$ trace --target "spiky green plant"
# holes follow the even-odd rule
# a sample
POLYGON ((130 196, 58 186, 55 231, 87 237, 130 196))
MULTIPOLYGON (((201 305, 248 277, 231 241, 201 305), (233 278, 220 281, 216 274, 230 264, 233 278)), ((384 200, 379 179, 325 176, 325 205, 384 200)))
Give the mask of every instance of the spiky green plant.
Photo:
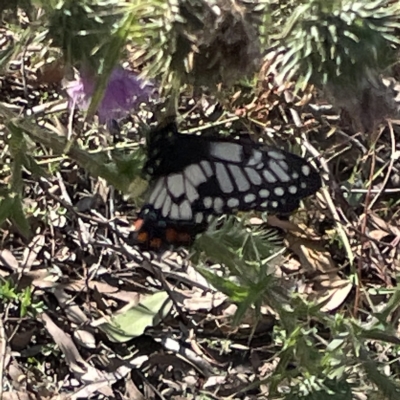
POLYGON ((327 84, 345 86, 358 86, 371 71, 381 71, 389 67, 395 58, 396 48, 400 43, 400 39, 396 35, 396 29, 400 29, 400 5, 389 0, 377 0, 373 1, 357 0, 310 0, 299 5, 291 17, 287 22, 280 38, 288 50, 283 58, 281 72, 288 80, 297 75, 299 84, 305 84, 309 82, 318 86, 323 86, 327 84))
POLYGON ((211 86, 220 83, 228 84, 250 73, 254 72, 260 60, 260 42, 258 34, 259 20, 264 14, 266 2, 207 0, 170 0, 161 19, 151 18, 158 29, 157 35, 152 35, 146 59, 149 64, 149 71, 152 76, 162 76, 165 83, 177 81, 182 84, 186 83, 211 86))

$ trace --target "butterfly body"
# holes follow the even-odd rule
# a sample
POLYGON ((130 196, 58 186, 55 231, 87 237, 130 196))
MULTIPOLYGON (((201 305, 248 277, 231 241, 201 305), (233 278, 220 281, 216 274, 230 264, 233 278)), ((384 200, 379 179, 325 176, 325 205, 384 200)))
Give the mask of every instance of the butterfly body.
POLYGON ((314 193, 321 187, 321 178, 305 159, 298 156, 279 149, 267 147, 247 139, 234 140, 181 134, 177 132, 175 125, 171 125, 153 132, 148 145, 148 159, 143 171, 151 179, 151 188, 147 204, 142 208, 137 225, 137 234, 139 244, 148 244, 157 237, 162 242, 174 244, 177 238, 185 239, 176 242, 184 243, 192 241, 195 235, 205 230, 210 217, 240 211, 267 211, 284 214, 288 214, 297 208, 301 199, 314 193), (176 231, 175 237, 171 234, 171 229, 176 231))

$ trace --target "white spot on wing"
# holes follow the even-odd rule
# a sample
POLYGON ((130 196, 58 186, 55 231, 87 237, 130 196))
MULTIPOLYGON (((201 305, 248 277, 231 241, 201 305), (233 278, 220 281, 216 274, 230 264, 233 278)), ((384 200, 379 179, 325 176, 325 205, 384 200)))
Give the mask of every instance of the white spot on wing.
POLYGON ((277 160, 277 164, 284 170, 287 171, 289 170, 289 166, 287 162, 283 160, 279 160, 278 162, 277 160))
POLYGON ((294 185, 290 185, 288 189, 289 193, 294 194, 298 193, 297 192, 297 187, 294 185))
POLYGON ((244 169, 252 184, 256 185, 260 185, 262 181, 262 180, 259 174, 253 168, 245 167, 244 169))
POLYGON ((230 170, 234 179, 236 185, 239 191, 243 192, 249 190, 250 186, 249 182, 243 173, 240 167, 239 167, 235 165, 227 165, 230 170))
POLYGON ((239 206, 239 200, 236 198, 229 198, 227 202, 227 206, 231 208, 234 208, 239 206))
POLYGON ((167 177, 167 183, 169 191, 174 198, 178 198, 183 195, 185 191, 184 184, 184 180, 182 174, 178 173, 176 174, 172 174, 167 177))
POLYGON ((298 179, 299 177, 299 175, 296 171, 292 173, 292 178, 294 179, 298 179))
POLYGON ((290 180, 290 176, 283 170, 281 166, 280 166, 275 162, 271 160, 270 162, 269 160, 269 166, 270 168, 281 182, 287 182, 290 180))
POLYGON ((283 196, 284 194, 284 189, 281 187, 277 187, 274 189, 274 193, 278 196, 283 196))
POLYGON ((170 211, 171 206, 172 202, 171 197, 169 196, 167 196, 162 208, 162 215, 165 219, 167 217, 170 211))
POLYGON ((189 201, 185 200, 186 201, 183 201, 179 207, 180 213, 180 219, 184 220, 188 220, 192 219, 192 210, 189 201))
POLYGON ((161 191, 160 192, 159 196, 157 198, 154 203, 154 208, 157 209, 161 209, 166 199, 167 195, 167 190, 165 186, 163 186, 161 191))
POLYGON ((258 164, 259 164, 262 159, 262 152, 261 152, 257 150, 253 150, 252 155, 249 159, 246 165, 249 166, 254 166, 258 164))
POLYGON ((269 204, 269 203, 270 202, 266 201, 261 203, 261 207, 266 208, 268 208, 269 204))
POLYGON ((308 176, 310 174, 311 170, 309 166, 307 165, 303 165, 301 168, 301 172, 302 170, 303 175, 308 176))
POLYGON ((210 155, 224 161, 236 162, 237 163, 241 162, 242 158, 242 147, 238 144, 226 142, 218 142, 210 144, 210 155))
POLYGON ((233 185, 230 178, 225 166, 221 163, 216 163, 216 176, 218 180, 219 185, 221 189, 224 193, 231 193, 234 189, 233 185))
POLYGON ((223 209, 224 202, 220 197, 216 197, 214 200, 214 211, 217 213, 222 213, 222 207, 223 209))
POLYGON ((186 198, 190 201, 188 202, 192 203, 200 197, 195 187, 191 184, 189 180, 186 180, 185 185, 185 190, 186 198))
POLYGON ((301 182, 300 187, 303 189, 305 189, 307 186, 308 185, 304 182, 301 182))
POLYGON ((213 202, 212 198, 208 196, 203 199, 203 203, 205 208, 208 209, 212 207, 213 202))
POLYGON ((199 212, 200 213, 196 213, 195 218, 195 223, 199 224, 203 222, 204 217, 203 213, 199 212))
POLYGON ((261 189, 259 192, 259 196, 262 198, 266 198, 269 197, 270 193, 267 189, 261 189))
POLYGON ((191 164, 184 169, 184 174, 187 179, 196 187, 205 182, 206 182, 207 178, 206 178, 205 174, 198 164, 191 164))
POLYGON ((204 160, 200 162, 200 164, 203 170, 207 177, 211 177, 213 174, 212 168, 210 162, 204 160))
POLYGON ((173 203, 171 207, 171 209, 169 217, 172 219, 178 220, 180 218, 180 214, 178 205, 174 203, 173 203))
POLYGON ((273 201, 272 203, 271 201, 271 204, 273 208, 277 208, 279 204, 278 203, 277 201, 273 201))
POLYGON ((267 169, 264 169, 262 173, 265 179, 268 183, 273 183, 277 182, 277 180, 275 176, 267 169))
POLYGON ((256 196, 253 194, 251 193, 244 196, 244 202, 249 203, 250 203, 256 199, 256 196))
POLYGON ((284 160, 286 158, 285 155, 277 150, 271 150, 267 152, 268 156, 275 159, 276 160, 284 160))

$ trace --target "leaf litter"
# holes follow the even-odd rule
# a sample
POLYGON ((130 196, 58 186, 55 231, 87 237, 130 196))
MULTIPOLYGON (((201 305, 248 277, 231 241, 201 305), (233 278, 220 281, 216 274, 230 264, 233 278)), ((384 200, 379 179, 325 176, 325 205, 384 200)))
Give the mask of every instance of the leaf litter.
MULTIPOLYGON (((187 253, 166 252, 162 258, 154 259, 126 245, 124 233, 132 218, 135 209, 100 178, 92 178, 75 163, 67 159, 59 159, 55 176, 37 180, 28 175, 25 180, 27 195, 25 201, 33 234, 30 240, 24 238, 7 223, 2 227, 2 249, 0 253, 0 280, 10 283, 8 292, 3 292, 2 319, 0 347, 4 399, 122 398, 137 399, 166 398, 177 399, 187 393, 244 399, 266 398, 269 388, 260 381, 272 374, 279 361, 274 355, 271 337, 276 315, 271 307, 262 307, 258 316, 250 309, 237 327, 231 323, 238 307, 208 282, 187 259, 187 253), (29 313, 24 312, 22 291, 30 289, 29 313)), ((275 268, 274 275, 327 313, 367 302, 367 295, 355 300, 353 271, 334 230, 328 203, 322 197, 319 210, 312 210, 319 222, 328 226, 321 241, 314 225, 307 227, 299 223, 271 219, 270 225, 282 231, 288 244, 288 251, 275 268)), ((398 205, 387 211, 392 218, 384 219, 378 215, 385 203, 377 201, 373 209, 357 215, 348 214, 334 185, 331 191, 338 198, 336 212, 353 252, 361 262, 357 278, 375 288, 391 289, 400 266, 398 205), (359 247, 362 236, 372 240, 359 247)), ((287 117, 279 114, 278 105, 294 115, 291 102, 286 102, 284 94, 288 87, 277 84, 242 107, 234 105, 242 98, 240 89, 232 95, 232 114, 266 125, 284 139, 287 117)), ((328 136, 322 158, 333 160, 347 145, 347 140, 334 142, 330 133, 341 129, 333 115, 311 111, 321 106, 317 98, 308 93, 297 102, 303 107, 299 117, 310 132, 320 130, 328 136)), ((1 98, 14 108, 20 109, 20 93, 14 85, 1 98)), ((110 140, 101 129, 81 143, 88 147, 110 140)), ((354 158, 344 150, 346 169, 357 168, 354 158)), ((53 101, 39 105, 49 116, 61 109, 52 110, 53 101)), ((54 166, 51 154, 43 152, 36 159, 54 166)), ((390 155, 382 149, 376 156, 384 162, 390 155)), ((18 82, 19 76, 12 73, 7 77, 9 83, 18 82)), ((45 94, 50 83, 42 79, 38 79, 45 94)), ((223 266, 210 263, 209 268, 223 273, 223 266)), ((193 119, 199 125, 199 117, 194 108, 193 119)), ((199 103, 216 104, 214 97, 205 101, 199 103)), ((376 303, 381 304, 381 297, 376 295, 376 303)), ((271 82, 269 75, 265 85, 271 82)))

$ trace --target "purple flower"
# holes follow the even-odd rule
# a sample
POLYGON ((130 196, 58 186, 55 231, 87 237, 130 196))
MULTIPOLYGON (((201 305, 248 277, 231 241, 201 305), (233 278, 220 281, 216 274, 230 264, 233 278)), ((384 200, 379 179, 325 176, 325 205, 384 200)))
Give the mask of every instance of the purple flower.
MULTIPOLYGON (((121 67, 115 67, 111 74, 102 99, 97 110, 100 123, 105 123, 111 120, 117 120, 124 117, 141 103, 148 101, 154 89, 152 84, 139 78, 137 74, 131 71, 126 70, 121 67)), ((95 78, 87 72, 83 72, 78 80, 70 82, 66 88, 67 93, 70 98, 69 107, 77 107, 81 110, 87 110, 90 104, 92 96, 95 90, 95 78)))

